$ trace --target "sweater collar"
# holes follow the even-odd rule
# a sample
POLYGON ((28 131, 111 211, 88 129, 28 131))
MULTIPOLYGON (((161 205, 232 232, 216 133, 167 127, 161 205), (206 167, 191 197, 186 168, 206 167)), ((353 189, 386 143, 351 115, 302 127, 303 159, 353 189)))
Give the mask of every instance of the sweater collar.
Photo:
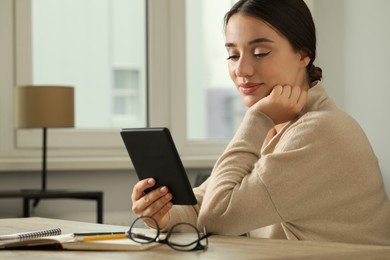
POLYGON ((319 109, 324 103, 324 102, 328 100, 329 102, 329 97, 321 81, 317 81, 315 82, 314 82, 312 87, 308 90, 308 95, 306 104, 304 108, 301 112, 299 117, 300 117, 308 112, 315 111, 319 109))

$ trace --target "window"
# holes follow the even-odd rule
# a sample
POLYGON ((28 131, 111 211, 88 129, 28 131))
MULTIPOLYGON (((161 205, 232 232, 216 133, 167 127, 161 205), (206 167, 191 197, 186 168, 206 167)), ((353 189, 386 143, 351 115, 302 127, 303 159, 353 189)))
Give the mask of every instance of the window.
MULTIPOLYGON (((52 160, 52 168, 87 168, 123 168, 129 166, 128 158, 119 135, 119 129, 127 127, 145 127, 147 123, 147 78, 146 59, 147 55, 146 0, 92 0, 78 1, 56 0, 17 0, 9 6, 15 10, 15 28, 9 27, 15 31, 16 61, 15 82, 9 86, 29 84, 47 84, 70 85, 75 86, 76 127, 72 129, 49 129, 48 135, 49 161, 52 160)), ((37 158, 38 165, 41 142, 41 130, 19 129, 15 132, 15 142, 10 149, 17 154, 25 153, 27 157, 37 158)))
POLYGON ((88 128, 97 129, 108 128, 141 127, 146 126, 145 94, 146 90, 146 49, 145 0, 86 0, 80 1, 58 0, 31 0, 32 18, 31 28, 32 40, 32 83, 37 85, 42 84, 61 84, 74 86, 76 95, 76 128, 88 128))
POLYGON ((174 137, 178 144, 178 150, 188 158, 197 162, 190 165, 200 166, 207 165, 208 167, 213 165, 217 157, 222 152, 237 126, 235 116, 228 115, 232 110, 241 117, 244 108, 241 105, 241 100, 237 102, 238 96, 234 87, 229 78, 227 69, 226 52, 224 45, 223 19, 225 13, 235 1, 230 0, 204 1, 186 0, 188 1, 172 0, 169 12, 176 15, 171 15, 169 21, 171 28, 169 35, 171 58, 170 74, 172 78, 170 84, 173 90, 171 97, 172 102, 171 121, 174 137), (220 103, 224 108, 213 106, 220 103), (215 121, 217 117, 220 121, 215 121))
MULTIPOLYGON (((237 125, 243 109, 227 74, 223 35, 223 15, 233 2, 232 0, 205 1, 189 0, 161 0, 157 1, 135 0, 90 0, 80 1, 58 0, 5 0, 0 3, 0 10, 7 15, 1 16, 1 26, 7 30, 0 32, 8 40, 0 46, 0 51, 6 50, 5 60, 16 66, 7 67, 6 78, 1 78, 2 88, 10 101, 0 104, 12 110, 12 86, 27 84, 63 84, 76 86, 76 128, 71 130, 59 129, 48 129, 49 165, 51 169, 129 168, 129 161, 118 131, 121 127, 166 126, 170 128, 186 167, 211 167, 237 125), (218 103, 224 106, 213 109, 208 115, 209 107, 218 103), (12 52, 14 46, 15 58, 7 54, 12 52), (192 34, 186 34, 190 30, 197 30, 192 34), (148 41, 145 36, 148 28, 148 41), (217 123, 216 118, 223 120, 217 123), (148 20, 144 15, 148 12, 148 20)), ((13 130, 13 115, 1 119, 1 130, 8 138, 0 150, 0 158, 10 157, 10 168, 29 168, 33 165, 40 169, 41 130, 13 130)))
POLYGON ((187 102, 187 136, 189 140, 226 139, 230 139, 238 126, 239 120, 242 116, 245 109, 238 94, 228 75, 223 25, 223 20, 225 12, 237 1, 231 0, 220 0, 216 1, 198 0, 186 0, 186 62, 187 68, 186 72, 187 102))
POLYGON ((112 93, 112 109, 110 125, 119 127, 123 126, 130 127, 139 127, 146 126, 145 105, 145 90, 140 85, 140 71, 136 69, 116 69, 113 71, 114 79, 112 93))

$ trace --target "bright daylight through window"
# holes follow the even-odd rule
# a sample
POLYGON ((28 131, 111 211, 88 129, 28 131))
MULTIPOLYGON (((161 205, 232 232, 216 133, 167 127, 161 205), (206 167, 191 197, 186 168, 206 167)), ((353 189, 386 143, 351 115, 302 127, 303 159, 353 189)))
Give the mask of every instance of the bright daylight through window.
MULTIPOLYGON (((146 13, 144 0, 87 0, 79 1, 57 0, 32 0, 33 84, 59 84, 76 86, 76 128, 100 129, 147 126, 146 77, 146 54, 147 50, 145 17, 146 13)), ((186 0, 186 62, 187 72, 186 76, 187 92, 187 138, 191 140, 210 139, 230 139, 239 123, 244 108, 228 76, 224 45, 223 14, 236 1, 232 0, 186 0)))
POLYGON ((146 127, 146 27, 145 23, 146 5, 144 0, 84 0, 80 1, 58 0, 32 0, 33 74, 33 84, 59 84, 75 86, 76 100, 76 128, 92 128, 96 129, 132 127, 146 127))
POLYGON ((233 0, 186 0, 186 35, 187 51, 186 55, 187 77, 187 133, 188 139, 196 140, 203 139, 230 139, 241 121, 245 108, 235 89, 234 85, 229 78, 227 67, 223 21, 224 13, 237 1, 233 0))

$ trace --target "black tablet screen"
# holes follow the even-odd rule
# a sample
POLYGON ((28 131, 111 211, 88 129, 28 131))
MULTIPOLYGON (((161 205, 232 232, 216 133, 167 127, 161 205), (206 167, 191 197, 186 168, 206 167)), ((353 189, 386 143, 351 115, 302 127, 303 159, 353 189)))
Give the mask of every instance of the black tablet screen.
POLYGON ((179 205, 192 205, 196 204, 196 199, 182 163, 168 128, 129 128, 121 130, 121 135, 127 150, 139 179, 152 178, 156 179, 156 185, 146 192, 164 185, 168 187, 173 196, 172 203, 179 205))

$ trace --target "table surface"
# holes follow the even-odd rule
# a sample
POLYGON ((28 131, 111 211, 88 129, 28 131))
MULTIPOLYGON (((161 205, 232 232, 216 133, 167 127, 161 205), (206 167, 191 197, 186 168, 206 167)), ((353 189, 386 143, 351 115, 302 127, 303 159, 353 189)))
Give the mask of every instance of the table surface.
MULTIPOLYGON (((338 243, 303 241, 294 241, 240 237, 223 236, 215 235, 209 238, 209 247, 207 251, 182 252, 176 251, 164 245, 146 251, 132 252, 98 252, 76 251, 34 251, 12 250, 0 250, 0 259, 32 259, 36 260, 45 259, 149 259, 155 258, 162 259, 184 259, 188 260, 195 259, 301 259, 390 259, 390 247, 383 246, 361 245, 338 243)), ((64 233, 102 231, 128 231, 128 226, 117 226, 53 219, 32 217, 34 218, 20 218, 0 219, 0 234, 6 234, 52 228, 60 227, 64 233)))

